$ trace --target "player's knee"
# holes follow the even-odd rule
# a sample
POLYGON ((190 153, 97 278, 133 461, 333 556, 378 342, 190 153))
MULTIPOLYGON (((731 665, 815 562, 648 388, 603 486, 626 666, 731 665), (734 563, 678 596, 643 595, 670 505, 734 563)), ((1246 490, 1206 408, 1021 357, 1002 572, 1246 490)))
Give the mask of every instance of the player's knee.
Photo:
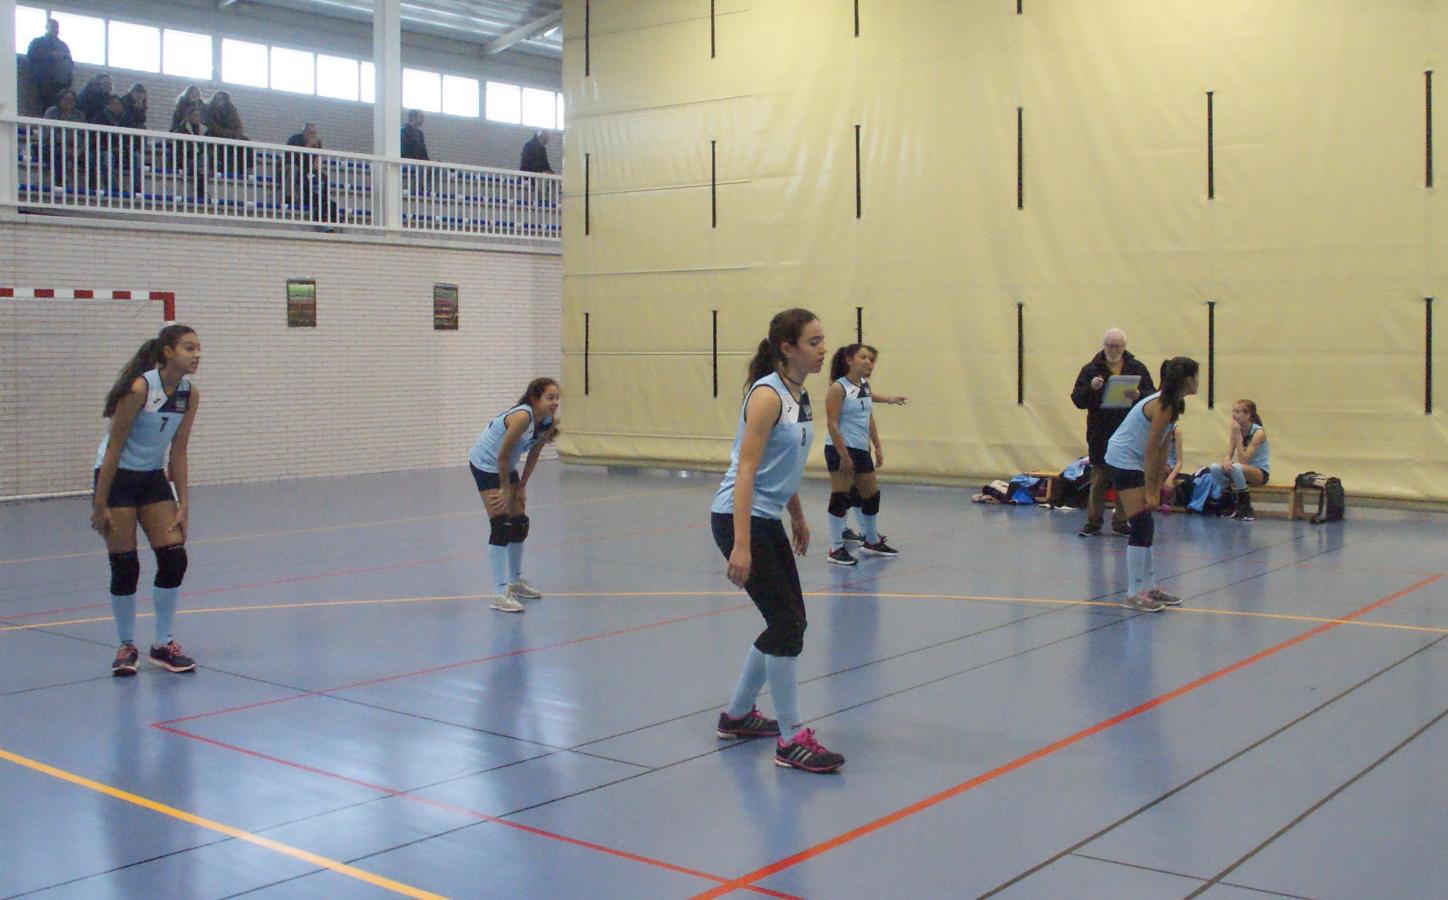
POLYGON ((530 520, 528 516, 524 515, 515 515, 510 518, 510 543, 522 543, 527 539, 530 528, 530 520))
POLYGON ((1128 542, 1130 546, 1145 547, 1151 547, 1154 539, 1154 520, 1150 510, 1144 510, 1129 519, 1129 537, 1128 542))
POLYGON ((188 566, 188 558, 184 545, 178 544, 154 549, 157 565, 157 571, 154 582, 155 586, 161 588, 175 588, 181 585, 188 566))
POLYGON ((828 508, 829 515, 838 518, 844 517, 850 508, 851 504, 849 494, 842 492, 831 492, 828 508))
POLYGON ((490 532, 488 544, 496 546, 505 546, 510 542, 511 530, 510 518, 505 515, 490 517, 490 532))
POLYGON ((134 595, 137 591, 140 567, 138 553, 134 550, 109 554, 111 577, 110 594, 117 596, 127 596, 134 595))
POLYGON ((860 504, 861 512, 866 515, 873 516, 879 513, 881 502, 881 496, 878 490, 870 496, 863 498, 860 504))

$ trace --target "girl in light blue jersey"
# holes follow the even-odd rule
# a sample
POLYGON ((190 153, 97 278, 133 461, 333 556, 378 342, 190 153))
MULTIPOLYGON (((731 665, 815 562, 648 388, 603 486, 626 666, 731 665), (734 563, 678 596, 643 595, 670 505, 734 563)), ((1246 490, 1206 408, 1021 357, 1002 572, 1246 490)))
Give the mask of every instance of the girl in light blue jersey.
POLYGON ((873 397, 867 380, 876 359, 873 349, 860 344, 851 344, 837 350, 831 362, 830 374, 832 381, 826 393, 827 433, 824 452, 831 483, 828 511, 831 541, 828 559, 833 564, 853 566, 858 560, 845 548, 847 515, 852 505, 858 503, 863 531, 860 550, 862 554, 892 557, 898 553, 879 536, 877 523, 881 495, 874 471, 885 459, 873 416, 873 397))
POLYGON ((492 609, 518 614, 525 610, 519 599, 538 599, 542 594, 522 577, 523 544, 528 536, 530 521, 526 513, 526 486, 544 446, 555 439, 559 431, 557 412, 562 398, 557 380, 542 376, 533 380, 513 407, 492 419, 474 443, 469 455, 470 469, 490 520, 489 559, 495 587, 492 609), (516 470, 519 458, 527 454, 521 478, 516 470))
POLYGON ((1266 432, 1254 401, 1243 398, 1234 404, 1229 432, 1229 444, 1223 462, 1210 467, 1212 476, 1223 491, 1230 486, 1235 494, 1236 506, 1233 518, 1243 521, 1254 521, 1255 515, 1251 504, 1249 487, 1267 484, 1270 474, 1270 451, 1266 432))
POLYGON ((1110 438, 1104 458, 1110 483, 1115 489, 1128 519, 1129 537, 1127 552, 1128 590, 1121 606, 1142 611, 1159 612, 1167 606, 1181 604, 1181 599, 1159 588, 1156 583, 1153 554, 1154 523, 1152 515, 1166 471, 1167 450, 1178 419, 1185 408, 1185 397, 1197 393, 1199 365, 1191 358, 1177 357, 1164 363, 1161 391, 1140 399, 1110 438))
POLYGON ((103 415, 109 420, 109 431, 100 444, 95 465, 92 525, 106 540, 111 572, 111 606, 120 644, 111 670, 114 676, 135 675, 139 656, 134 639, 139 562, 135 533, 138 522, 155 554, 158 569, 154 580, 155 638, 148 655, 153 664, 173 672, 191 672, 196 666, 174 639, 173 625, 179 589, 188 565, 184 543, 188 526, 188 440, 199 404, 199 392, 190 382, 200 362, 200 342, 195 330, 183 325, 170 325, 144 344, 123 370, 105 399, 103 415))
POLYGON ((821 746, 810 728, 802 728, 797 706, 797 666, 807 622, 801 586, 793 555, 806 553, 810 536, 797 491, 813 437, 813 416, 809 397, 803 386, 806 376, 821 370, 826 354, 822 325, 811 311, 796 308, 777 313, 751 361, 729 468, 711 506, 711 526, 717 546, 728 561, 727 572, 730 581, 744 588, 763 616, 767 625, 749 650, 730 703, 720 714, 716 731, 720 739, 782 735, 775 740, 775 765, 813 772, 832 772, 844 764, 844 757, 821 746), (755 708, 755 699, 767 680, 778 719, 767 719, 755 708), (787 507, 791 520, 791 535, 787 535, 780 517, 787 507))

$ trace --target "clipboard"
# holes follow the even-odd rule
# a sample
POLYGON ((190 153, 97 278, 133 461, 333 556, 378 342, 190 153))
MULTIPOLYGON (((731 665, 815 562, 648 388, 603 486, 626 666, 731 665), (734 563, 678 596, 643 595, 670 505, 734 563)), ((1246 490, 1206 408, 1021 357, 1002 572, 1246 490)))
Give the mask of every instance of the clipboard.
POLYGON ((1135 401, 1126 397, 1127 392, 1138 390, 1141 378, 1139 375, 1112 375, 1106 382, 1100 407, 1104 409, 1128 409, 1132 407, 1135 401))

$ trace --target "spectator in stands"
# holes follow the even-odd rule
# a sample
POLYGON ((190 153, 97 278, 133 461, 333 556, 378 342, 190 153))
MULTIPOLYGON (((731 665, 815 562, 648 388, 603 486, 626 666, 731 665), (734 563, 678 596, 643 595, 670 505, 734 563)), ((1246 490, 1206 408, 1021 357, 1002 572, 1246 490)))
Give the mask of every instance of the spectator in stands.
MULTIPOLYGON (((1103 335, 1102 349, 1080 371, 1071 395, 1076 408, 1087 410, 1087 439, 1091 470, 1090 491, 1087 506, 1087 520, 1078 533, 1082 538, 1100 534, 1104 517, 1105 494, 1108 486, 1105 457, 1108 442, 1127 415, 1129 408, 1102 408, 1101 404, 1109 378, 1114 375, 1140 376, 1137 390, 1125 395, 1132 401, 1155 392, 1156 388, 1147 367, 1126 350, 1127 337, 1122 330, 1113 327, 1103 335)), ((1113 531, 1125 535, 1129 529, 1124 509, 1118 496, 1113 517, 1113 531)))
MULTIPOLYGON (((207 136, 243 141, 248 140, 239 113, 227 91, 217 91, 206 105, 205 122, 207 136)), ((250 154, 235 147, 228 146, 214 149, 220 154, 224 171, 231 174, 242 174, 250 165, 250 154)))
POLYGON ((27 49, 26 78, 31 87, 34 106, 32 110, 46 111, 58 106, 61 92, 70 89, 73 79, 73 62, 70 49, 66 43, 59 39, 59 23, 53 19, 47 19, 46 34, 32 40, 27 49))
POLYGON ((87 122, 96 123, 105 110, 109 100, 113 93, 113 83, 109 74, 100 74, 91 78, 82 89, 77 100, 77 105, 85 117, 87 122))
POLYGON ((198 86, 190 85, 178 96, 174 106, 171 127, 171 131, 176 131, 178 127, 187 120, 189 111, 193 108, 199 110, 204 114, 206 103, 198 86))
POLYGON ((522 151, 519 169, 526 172, 554 174, 549 161, 546 148, 550 137, 546 131, 538 131, 524 146, 522 151))
MULTIPOLYGON (((98 169, 103 167, 106 173, 106 187, 116 189, 116 173, 127 157, 125 146, 128 137, 113 132, 92 130, 90 136, 88 182, 93 189, 98 186, 98 169)), ((121 127, 125 109, 120 97, 111 94, 101 110, 90 120, 91 124, 112 127, 121 127)))
POLYGON ((407 111, 406 123, 401 130, 401 156, 406 159, 410 159, 426 161, 430 160, 422 127, 424 120, 424 113, 416 108, 407 111))
MULTIPOLYGON (((207 163, 208 156, 206 146, 200 142, 190 141, 181 141, 177 151, 176 164, 178 169, 191 176, 193 187, 193 199, 197 202, 204 202, 206 198, 206 187, 209 169, 207 163)), ((203 106, 200 102, 189 104, 185 112, 185 117, 170 130, 174 133, 199 137, 204 134, 203 115, 203 106)))
MULTIPOLYGON (((67 175, 79 172, 84 162, 78 158, 81 146, 79 130, 72 129, 46 128, 42 151, 42 167, 49 175, 49 184, 62 185, 75 178, 68 179, 67 175)), ((77 106, 77 96, 75 91, 68 88, 59 93, 56 104, 45 110, 44 118, 66 122, 85 123, 85 118, 77 106)))
POLYGON ((148 108, 147 90, 140 82, 132 84, 127 94, 121 98, 123 108, 122 125, 128 128, 143 129, 147 128, 148 108))
MULTIPOLYGON (((330 185, 325 173, 316 165, 317 160, 313 154, 288 153, 286 195, 288 202, 295 202, 308 212, 312 221, 337 221, 336 203, 330 198, 330 185)), ((319 150, 323 148, 314 123, 306 123, 302 132, 290 136, 287 140, 288 145, 319 150)))
MULTIPOLYGON (((120 120, 122 127, 143 130, 147 128, 148 106, 147 90, 141 83, 137 82, 132 84, 126 95, 120 98, 122 109, 120 120)), ((145 140, 136 136, 127 136, 121 143, 120 166, 121 170, 130 172, 132 191, 139 193, 142 189, 142 169, 145 152, 145 140)))

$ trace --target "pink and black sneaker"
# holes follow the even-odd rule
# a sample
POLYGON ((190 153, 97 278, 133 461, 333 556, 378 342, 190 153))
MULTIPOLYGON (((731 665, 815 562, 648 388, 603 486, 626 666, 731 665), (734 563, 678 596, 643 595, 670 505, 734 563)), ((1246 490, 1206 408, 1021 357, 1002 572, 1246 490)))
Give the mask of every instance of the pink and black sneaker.
POLYGON ((777 721, 763 716, 755 707, 746 714, 738 718, 731 718, 726 711, 721 711, 716 731, 717 736, 721 739, 750 738, 779 735, 780 731, 777 721))
POLYGON ((777 766, 787 768, 795 768, 814 773, 829 773, 835 771, 845 764, 845 758, 840 754, 828 750, 815 739, 813 729, 803 728, 788 743, 777 741, 775 760, 777 766))

